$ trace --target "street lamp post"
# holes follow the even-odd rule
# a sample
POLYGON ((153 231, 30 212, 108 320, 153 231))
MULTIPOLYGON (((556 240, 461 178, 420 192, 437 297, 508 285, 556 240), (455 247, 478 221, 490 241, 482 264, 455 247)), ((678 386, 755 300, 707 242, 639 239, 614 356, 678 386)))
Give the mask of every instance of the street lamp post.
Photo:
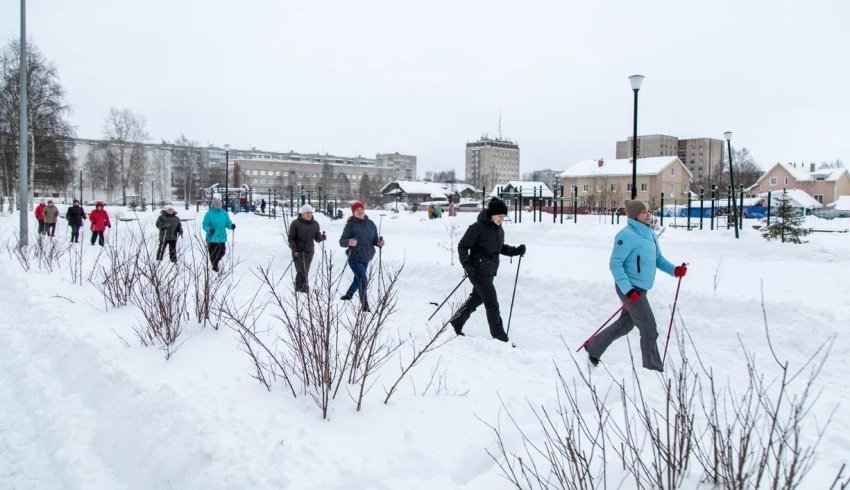
POLYGON ((629 78, 632 89, 634 93, 634 111, 632 157, 633 162, 631 192, 631 199, 635 200, 637 195, 636 186, 637 148, 637 136, 638 106, 638 92, 641 86, 644 76, 640 75, 632 75, 629 78))
POLYGON ((229 151, 230 145, 226 143, 224 146, 226 159, 225 166, 225 179, 224 202, 224 206, 226 211, 230 210, 229 209, 228 189, 229 185, 229 151))
POLYGON ((738 220, 738 215, 735 201, 734 190, 735 188, 734 181, 733 163, 731 149, 731 142, 732 132, 727 130, 724 134, 724 136, 727 142, 727 149, 729 161, 730 182, 732 202, 732 216, 734 220, 735 238, 739 239, 738 220))

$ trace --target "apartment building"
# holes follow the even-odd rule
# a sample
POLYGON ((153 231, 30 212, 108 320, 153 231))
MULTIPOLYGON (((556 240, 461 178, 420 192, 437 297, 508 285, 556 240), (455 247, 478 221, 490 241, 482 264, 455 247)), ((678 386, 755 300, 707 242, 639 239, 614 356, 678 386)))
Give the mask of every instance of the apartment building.
MULTIPOLYGON (((725 145, 723 140, 711 138, 697 138, 681 139, 674 136, 664 135, 645 135, 638 136, 637 147, 639 158, 666 156, 677 156, 688 168, 693 176, 692 190, 697 190, 701 187, 708 189, 713 184, 719 185, 725 158, 725 145)), ((616 158, 621 159, 631 158, 633 137, 623 141, 616 141, 616 158)))
MULTIPOLYGON (((613 160, 595 159, 578 162, 561 174, 562 183, 567 194, 577 191, 578 202, 579 206, 603 210, 621 208, 626 199, 630 199, 632 176, 632 159, 617 159, 613 160)), ((652 209, 660 206, 662 192, 666 203, 686 201, 691 184, 692 174, 676 155, 662 157, 638 158, 636 180, 637 188, 637 199, 647 202, 652 209)))
POLYGON ((491 139, 485 136, 474 142, 467 142, 466 146, 465 167, 465 182, 476 188, 483 189, 491 188, 501 182, 514 181, 519 180, 520 176, 519 166, 520 158, 519 146, 514 142, 501 138, 491 139))

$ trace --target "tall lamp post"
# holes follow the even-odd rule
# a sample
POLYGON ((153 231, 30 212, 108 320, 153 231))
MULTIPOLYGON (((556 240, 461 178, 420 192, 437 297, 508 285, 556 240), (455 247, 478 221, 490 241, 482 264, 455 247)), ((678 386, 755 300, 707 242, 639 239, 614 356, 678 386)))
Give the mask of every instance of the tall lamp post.
POLYGON ((738 216, 735 199, 735 194, 733 163, 731 149, 731 142, 732 132, 727 130, 724 134, 724 136, 727 142, 727 148, 729 163, 730 180, 732 204, 732 216, 734 220, 735 238, 739 239, 738 220, 737 216, 738 216))
POLYGON ((226 160, 225 165, 225 179, 224 202, 225 210, 229 212, 229 195, 228 191, 229 185, 229 151, 230 145, 225 143, 224 147, 226 160))
POLYGON ((27 177, 29 173, 28 166, 28 144, 27 140, 28 116, 27 108, 28 104, 28 96, 27 89, 28 85, 27 78, 28 71, 27 66, 26 19, 26 0, 20 0, 20 25, 21 33, 20 37, 19 102, 19 175, 18 206, 20 214, 19 219, 20 233, 18 249, 28 246, 28 218, 29 182, 27 177))
POLYGON ((634 114, 632 156, 633 161, 631 191, 631 199, 635 200, 637 195, 636 186, 637 148, 637 136, 638 106, 638 92, 641 86, 644 76, 642 75, 632 75, 629 78, 632 89, 634 93, 634 114))

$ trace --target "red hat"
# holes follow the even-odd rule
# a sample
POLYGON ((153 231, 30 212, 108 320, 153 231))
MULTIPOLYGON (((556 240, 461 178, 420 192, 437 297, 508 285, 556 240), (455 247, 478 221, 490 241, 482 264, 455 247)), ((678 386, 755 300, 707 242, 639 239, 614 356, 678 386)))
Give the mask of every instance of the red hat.
POLYGON ((362 202, 359 201, 355 202, 351 205, 351 212, 353 213, 357 211, 359 209, 365 209, 365 205, 362 202))

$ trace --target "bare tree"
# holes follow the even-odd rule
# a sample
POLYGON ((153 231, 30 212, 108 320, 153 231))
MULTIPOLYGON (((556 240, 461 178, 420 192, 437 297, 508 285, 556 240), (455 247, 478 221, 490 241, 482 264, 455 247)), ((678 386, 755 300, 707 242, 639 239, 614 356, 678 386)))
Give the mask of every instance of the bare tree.
POLYGON ((127 205, 127 189, 130 185, 130 181, 132 173, 132 163, 131 154, 134 146, 144 142, 148 137, 145 129, 146 123, 145 118, 140 114, 133 113, 130 109, 126 108, 119 110, 113 107, 105 119, 103 130, 103 135, 117 145, 116 149, 123 204, 127 205))

